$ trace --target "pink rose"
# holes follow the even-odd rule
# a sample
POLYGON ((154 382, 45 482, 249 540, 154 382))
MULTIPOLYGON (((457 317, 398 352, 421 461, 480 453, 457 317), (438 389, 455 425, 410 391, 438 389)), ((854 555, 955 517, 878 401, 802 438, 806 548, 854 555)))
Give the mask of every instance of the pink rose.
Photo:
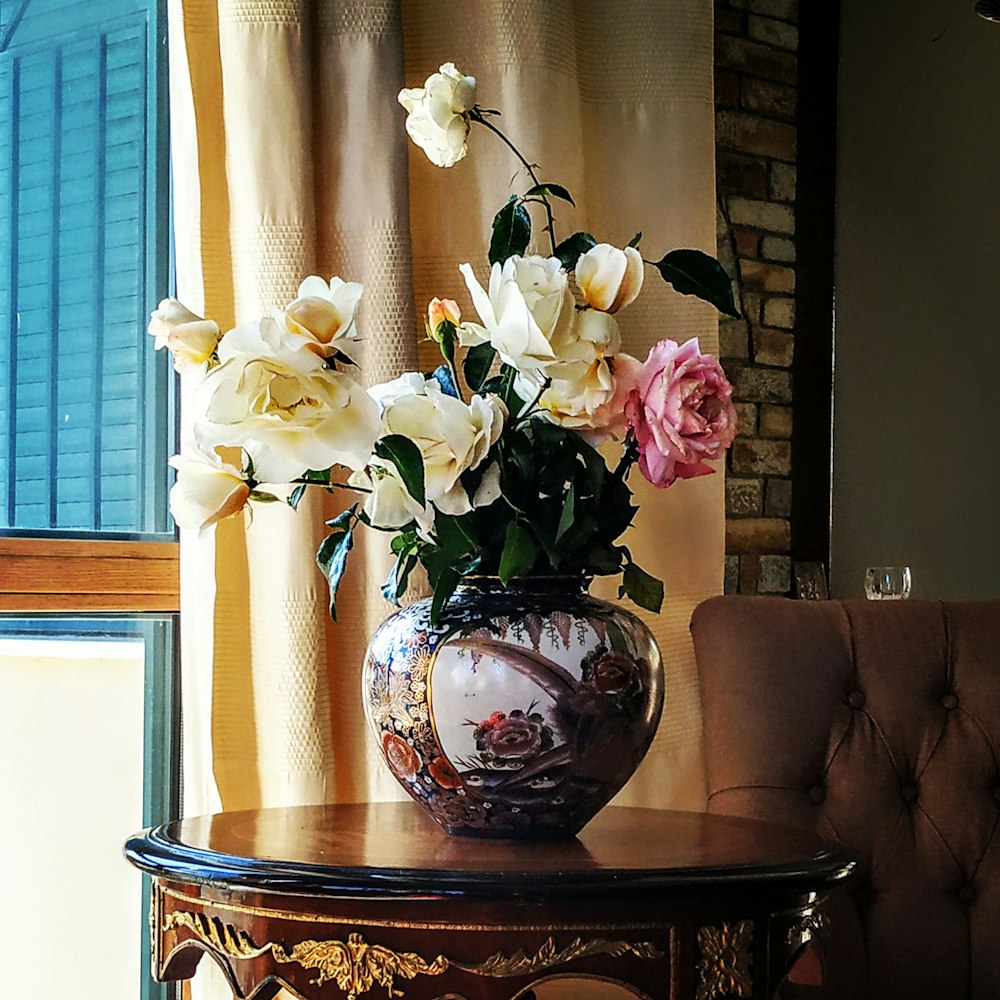
POLYGON ((666 338, 652 348, 626 405, 626 418, 638 445, 640 471, 656 487, 667 488, 678 478, 693 478, 713 471, 705 462, 720 458, 736 434, 736 414, 731 401, 732 387, 715 357, 701 353, 697 339, 693 338, 680 346, 666 338))

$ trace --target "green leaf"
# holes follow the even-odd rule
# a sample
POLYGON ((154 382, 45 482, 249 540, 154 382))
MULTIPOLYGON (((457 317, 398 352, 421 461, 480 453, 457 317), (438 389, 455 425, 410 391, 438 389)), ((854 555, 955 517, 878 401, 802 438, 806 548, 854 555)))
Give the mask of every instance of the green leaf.
POLYGON ((343 531, 347 530, 357 511, 358 504, 354 504, 332 519, 325 522, 327 527, 335 531, 343 531))
POLYGON ((566 188, 558 184, 544 183, 535 186, 525 193, 525 197, 539 196, 544 197, 556 197, 568 202, 575 207, 575 203, 572 197, 566 188))
POLYGON ((478 392, 482 389, 488 373, 496 356, 496 352, 491 343, 487 342, 471 347, 467 352, 463 361, 463 373, 467 384, 473 392, 478 392))
POLYGON ((444 514, 438 511, 435 516, 435 534, 441 548, 445 549, 453 562, 465 555, 476 553, 479 547, 479 543, 468 515, 456 516, 444 514))
POLYGON ((423 460, 419 447, 409 438, 403 435, 389 434, 375 442, 374 453, 377 457, 391 461, 398 471, 405 487, 412 498, 421 505, 425 504, 425 478, 423 460))
POLYGON ((712 256, 696 249, 678 249, 669 252, 659 261, 654 264, 665 281, 673 286, 676 291, 682 294, 695 296, 711 304, 724 314, 738 318, 740 314, 736 307, 730 278, 720 263, 712 256))
POLYGON ((559 244, 555 249, 554 254, 560 261, 564 269, 568 271, 573 271, 580 256, 585 253, 597 244, 596 239, 590 234, 582 231, 573 234, 559 244))
POLYGON ((629 242, 626 246, 633 248, 637 247, 643 235, 642 231, 639 231, 629 242))
POLYGON ((506 533, 504 547, 501 555, 499 573, 502 582, 506 584, 513 578, 526 575, 532 569, 537 553, 537 546, 529 531, 518 522, 513 520, 509 525, 506 533))
POLYGON ((502 263, 512 256, 524 254, 530 240, 531 232, 530 216, 524 206, 520 204, 516 196, 512 195, 508 201, 495 217, 493 223, 493 230, 488 257, 490 264, 502 263))
POLYGON ((556 531, 555 540, 558 543, 574 523, 576 490, 575 492, 575 483, 571 483, 567 492, 560 516, 556 531))
POLYGON ((382 589, 383 596, 393 604, 398 605, 401 597, 406 589, 409 576, 417 562, 416 556, 410 552, 398 557, 382 589))
POLYGON ((249 491, 248 498, 253 501, 261 503, 273 503, 278 502, 279 498, 273 494, 269 492, 254 489, 249 491))
POLYGON ((436 627, 439 623, 442 610, 447 602, 453 594, 461 578, 460 574, 453 567, 447 566, 442 569, 434 586, 430 615, 431 624, 436 627))
POLYGON ((639 606, 657 614, 661 608, 664 594, 664 590, 662 582, 648 574, 634 563, 628 562, 623 570, 622 584, 619 590, 619 597, 626 595, 639 606))
POLYGON ((307 488, 307 484, 299 484, 292 492, 287 499, 288 505, 294 510, 296 510, 304 496, 307 488))
POLYGON ((335 531, 322 542, 317 554, 317 563, 327 579, 329 587, 330 599, 329 605, 331 618, 336 622, 337 618, 335 604, 337 590, 346 565, 346 561, 353 544, 353 528, 345 531, 335 531))

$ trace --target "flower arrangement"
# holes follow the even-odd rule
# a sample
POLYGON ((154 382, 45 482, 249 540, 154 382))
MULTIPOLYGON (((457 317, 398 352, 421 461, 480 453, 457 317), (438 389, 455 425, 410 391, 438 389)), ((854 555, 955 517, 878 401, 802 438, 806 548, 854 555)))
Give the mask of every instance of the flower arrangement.
POLYGON ((389 532, 396 562, 382 593, 397 604, 417 563, 425 567, 433 593, 432 620, 436 621, 460 580, 471 575, 499 576, 502 581, 541 575, 621 575, 621 593, 649 610, 659 610, 664 589, 618 540, 637 514, 627 482, 632 465, 658 488, 708 473, 736 434, 732 390, 718 362, 692 339, 682 344, 664 338, 641 361, 623 352, 617 317, 641 293, 646 266, 654 267, 678 293, 693 294, 735 316, 730 281, 716 259, 694 249, 673 250, 657 261, 645 261, 638 250, 641 233, 620 249, 581 231, 556 240, 554 205, 573 197, 559 184, 541 181, 532 165, 494 123, 499 113, 476 104, 476 81, 448 63, 419 87, 400 92, 409 137, 439 166, 450 167, 466 157, 471 126, 480 125, 503 140, 528 178, 524 194, 511 194, 494 219, 485 286, 468 262, 459 266, 478 318, 463 318, 454 299, 434 298, 427 309, 426 334, 439 345, 443 364, 430 374, 410 372, 365 390, 351 373, 362 285, 338 278, 306 277, 293 301, 263 318, 227 331, 167 298, 152 315, 149 330, 185 376, 196 378, 194 440, 170 463, 178 470, 170 507, 181 527, 203 530, 257 502, 274 502, 280 485, 294 509, 307 489, 346 490, 356 497, 328 526, 317 557, 330 585, 330 613, 358 526, 389 532), (548 255, 528 254, 534 212, 543 214, 548 255), (596 447, 613 439, 621 455, 612 469, 596 447), (236 464, 220 456, 220 448, 241 450, 236 464))

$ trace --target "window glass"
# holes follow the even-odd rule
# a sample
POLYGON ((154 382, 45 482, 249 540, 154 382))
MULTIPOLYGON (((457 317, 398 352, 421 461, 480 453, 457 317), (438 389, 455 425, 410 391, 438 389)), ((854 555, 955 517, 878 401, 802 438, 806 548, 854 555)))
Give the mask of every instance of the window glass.
POLYGON ((167 422, 167 359, 155 356, 144 327, 163 285, 166 171, 159 128, 160 102, 155 6, 150 0, 1 0, 7 23, 0 23, 0 528, 52 531, 151 533, 165 531, 163 441, 167 422))

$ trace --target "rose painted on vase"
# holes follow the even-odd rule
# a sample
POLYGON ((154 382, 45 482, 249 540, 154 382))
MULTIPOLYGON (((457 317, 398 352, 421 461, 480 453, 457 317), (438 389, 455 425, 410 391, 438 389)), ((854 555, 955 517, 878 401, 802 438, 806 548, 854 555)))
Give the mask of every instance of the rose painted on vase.
POLYGON ((636 660, 629 656, 620 652, 604 651, 591 663, 585 666, 585 677, 598 692, 609 695, 624 693, 640 680, 639 666, 636 660))
POLYGON ((431 776, 440 787, 448 789, 457 789, 462 787, 463 782, 457 771, 445 757, 438 756, 427 766, 431 776))
POLYGON ((385 732, 382 738, 383 753, 390 768, 398 777, 404 780, 411 780, 419 769, 421 763, 420 758, 413 748, 401 737, 393 733, 385 732))
POLYGON ((517 709, 509 713, 495 712, 487 719, 477 725, 474 734, 477 749, 482 753, 484 760, 494 764, 520 764, 535 757, 543 751, 552 747, 554 741, 551 728, 546 724, 542 715, 532 711, 527 712, 517 709))

